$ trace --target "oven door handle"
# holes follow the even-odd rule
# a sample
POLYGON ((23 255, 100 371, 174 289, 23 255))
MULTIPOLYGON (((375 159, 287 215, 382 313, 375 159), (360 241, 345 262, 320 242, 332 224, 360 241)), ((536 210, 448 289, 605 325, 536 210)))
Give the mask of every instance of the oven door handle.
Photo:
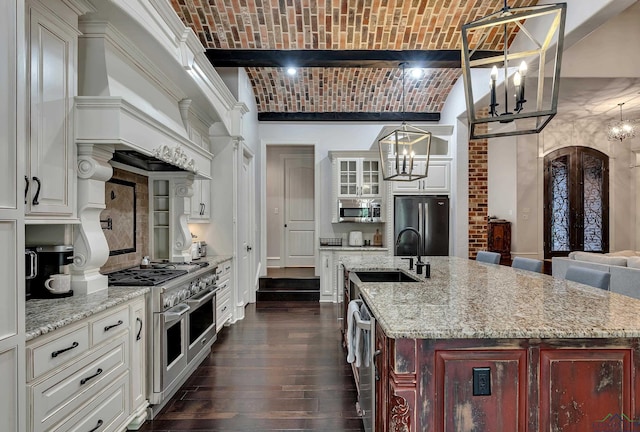
POLYGON ((190 298, 186 300, 189 306, 194 308, 198 307, 203 303, 207 301, 215 295, 215 292, 210 289, 205 291, 204 291, 196 296, 190 298))
POLYGON ((190 306, 184 304, 179 304, 172 308, 166 311, 161 313, 161 315, 165 324, 180 320, 183 315, 190 310, 190 306))

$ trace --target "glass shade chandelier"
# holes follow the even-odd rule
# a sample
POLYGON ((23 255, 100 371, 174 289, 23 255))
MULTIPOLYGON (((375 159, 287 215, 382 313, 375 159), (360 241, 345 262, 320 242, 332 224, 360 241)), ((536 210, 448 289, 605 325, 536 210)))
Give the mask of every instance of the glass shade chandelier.
POLYGON ((637 121, 633 120, 623 120, 622 115, 622 106, 625 103, 619 103, 618 105, 620 108, 620 120, 611 122, 607 126, 607 136, 610 141, 623 141, 624 139, 631 138, 635 137, 638 129, 637 121))
POLYGON ((470 139, 520 135, 540 132, 557 112, 557 105, 566 13, 566 3, 514 8, 509 8, 505 0, 503 9, 493 14, 462 26, 462 67, 470 135, 470 139), (472 81, 472 70, 491 67, 489 85, 472 81), (485 50, 501 38, 502 50, 494 53, 485 50), (482 99, 489 90, 489 100, 482 99), (529 91, 525 97, 525 85, 529 91), (476 98, 480 99, 477 108, 476 98))
MULTIPOLYGON (((429 157, 431 142, 431 133, 410 125, 403 121, 401 126, 378 140, 383 177, 386 181, 412 181, 427 177, 429 157)), ((403 117, 405 110, 405 64, 402 63, 402 111, 403 117)))

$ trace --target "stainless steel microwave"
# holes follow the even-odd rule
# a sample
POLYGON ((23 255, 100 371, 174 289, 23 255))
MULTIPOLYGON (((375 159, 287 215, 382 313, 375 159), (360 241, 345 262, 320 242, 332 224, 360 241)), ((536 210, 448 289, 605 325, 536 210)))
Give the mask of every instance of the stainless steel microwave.
POLYGON ((338 222, 374 223, 382 222, 381 213, 381 201, 378 199, 338 199, 338 222))

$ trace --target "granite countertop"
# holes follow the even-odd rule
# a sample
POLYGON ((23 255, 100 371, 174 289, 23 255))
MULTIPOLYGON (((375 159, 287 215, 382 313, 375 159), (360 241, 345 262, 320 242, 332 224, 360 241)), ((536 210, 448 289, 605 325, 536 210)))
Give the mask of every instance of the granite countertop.
MULTIPOLYGON (((431 278, 420 277, 420 282, 399 282, 395 283, 361 282, 355 274, 352 278, 387 336, 393 338, 448 339, 479 338, 591 338, 640 337, 640 300, 541 274, 454 257, 425 257, 431 263, 431 278)), ((408 269, 408 262, 397 257, 366 256, 362 257, 342 257, 341 261, 349 271, 392 269, 408 269)))
MULTIPOLYGON (((103 292, 87 295, 75 295, 71 297, 56 299, 32 299, 27 301, 25 307, 25 320, 26 342, 37 337, 86 318, 149 292, 149 287, 112 287, 103 292)), ((218 255, 216 256, 208 256, 194 262, 208 261, 210 265, 181 277, 192 277, 233 258, 231 255, 218 255)))
POLYGON ((345 251, 388 251, 388 247, 376 246, 320 246, 319 249, 322 250, 345 251))
POLYGON ((31 299, 26 302, 25 313, 26 341, 30 340, 81 320, 137 297, 142 296, 151 290, 147 287, 110 287, 105 291, 87 295, 75 295, 70 297, 57 299, 31 299))

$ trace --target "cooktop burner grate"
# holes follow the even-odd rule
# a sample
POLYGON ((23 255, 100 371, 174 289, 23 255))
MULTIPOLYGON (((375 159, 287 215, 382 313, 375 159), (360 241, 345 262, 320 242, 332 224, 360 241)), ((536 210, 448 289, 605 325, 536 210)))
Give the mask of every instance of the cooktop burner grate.
POLYGON ((156 286, 175 278, 187 274, 188 270, 162 269, 126 269, 108 274, 108 286, 156 286))

